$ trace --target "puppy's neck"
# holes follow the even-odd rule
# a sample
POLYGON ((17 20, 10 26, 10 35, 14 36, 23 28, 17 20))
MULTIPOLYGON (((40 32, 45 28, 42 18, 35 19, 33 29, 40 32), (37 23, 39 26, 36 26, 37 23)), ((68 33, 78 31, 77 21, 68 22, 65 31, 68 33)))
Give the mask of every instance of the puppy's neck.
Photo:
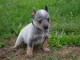
POLYGON ((38 34, 46 33, 48 31, 46 30, 47 31, 41 30, 41 29, 36 27, 32 21, 32 23, 34 32, 38 34))
POLYGON ((41 29, 36 27, 32 21, 32 23, 34 32, 40 34, 43 32, 41 29))

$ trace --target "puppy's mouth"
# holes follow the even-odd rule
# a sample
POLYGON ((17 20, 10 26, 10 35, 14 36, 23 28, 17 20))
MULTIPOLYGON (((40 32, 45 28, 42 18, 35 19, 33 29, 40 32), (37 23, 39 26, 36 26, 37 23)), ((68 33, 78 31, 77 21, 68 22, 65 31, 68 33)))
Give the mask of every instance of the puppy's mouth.
POLYGON ((45 32, 48 32, 48 27, 47 29, 43 28, 44 33, 45 32))
POLYGON ((41 31, 48 32, 48 29, 40 28, 39 28, 41 31))

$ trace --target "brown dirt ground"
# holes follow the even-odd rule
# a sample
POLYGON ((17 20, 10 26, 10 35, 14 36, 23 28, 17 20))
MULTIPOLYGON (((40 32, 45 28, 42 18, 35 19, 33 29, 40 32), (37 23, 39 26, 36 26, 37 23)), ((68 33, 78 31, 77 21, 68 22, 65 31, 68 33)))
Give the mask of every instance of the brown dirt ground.
POLYGON ((14 45, 15 41, 15 38, 11 39, 2 39, 5 40, 7 43, 7 45, 2 47, 0 47, 0 60, 80 60, 80 47, 74 46, 68 46, 70 47, 65 46, 61 48, 58 50, 57 51, 54 47, 50 49, 52 50, 51 51, 47 53, 45 52, 40 48, 35 48, 33 52, 34 56, 35 57, 30 58, 26 58, 26 47, 22 47, 20 48, 16 51, 12 51, 10 48, 14 45))

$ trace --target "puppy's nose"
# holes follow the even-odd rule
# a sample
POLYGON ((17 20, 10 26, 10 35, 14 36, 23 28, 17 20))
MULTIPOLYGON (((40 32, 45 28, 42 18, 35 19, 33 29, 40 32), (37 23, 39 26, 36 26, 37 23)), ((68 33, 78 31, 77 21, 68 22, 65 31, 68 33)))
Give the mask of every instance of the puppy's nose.
POLYGON ((48 29, 48 28, 47 24, 45 27, 44 25, 44 29, 48 29))

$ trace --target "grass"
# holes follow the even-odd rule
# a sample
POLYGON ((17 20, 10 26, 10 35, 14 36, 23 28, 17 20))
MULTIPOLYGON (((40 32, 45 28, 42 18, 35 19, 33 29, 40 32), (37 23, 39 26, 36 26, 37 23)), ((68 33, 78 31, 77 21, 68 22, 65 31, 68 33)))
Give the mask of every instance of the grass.
MULTIPOLYGON (((50 0, 50 1, 48 0, 44 1, 46 0, 41 1, 43 0, 33 0, 35 1, 31 0, 27 1, 28 0, 0 0, 0 37, 3 38, 10 38, 16 35, 17 36, 19 32, 25 25, 30 23, 32 21, 31 18, 31 12, 32 8, 35 8, 37 10, 41 9, 42 7, 43 9, 46 4, 48 7, 50 16, 51 16, 50 21, 51 27, 50 26, 50 31, 49 46, 51 47, 55 46, 60 47, 64 45, 78 45, 79 47, 80 43, 80 0, 75 1, 77 0, 50 0)), ((2 42, 0 42, 0 46, 2 46, 5 44, 2 42)))
POLYGON ((45 55, 43 59, 46 60, 56 60, 56 58, 48 55, 45 55))
POLYGON ((6 45, 6 42, 4 41, 0 41, 0 47, 2 47, 6 45))
POLYGON ((58 34, 60 33, 55 32, 57 33, 51 35, 48 42, 50 47, 56 46, 57 47, 62 47, 64 45, 73 45, 80 46, 80 39, 79 41, 80 37, 80 33, 79 35, 74 35, 74 33, 67 35, 64 33, 58 34))

